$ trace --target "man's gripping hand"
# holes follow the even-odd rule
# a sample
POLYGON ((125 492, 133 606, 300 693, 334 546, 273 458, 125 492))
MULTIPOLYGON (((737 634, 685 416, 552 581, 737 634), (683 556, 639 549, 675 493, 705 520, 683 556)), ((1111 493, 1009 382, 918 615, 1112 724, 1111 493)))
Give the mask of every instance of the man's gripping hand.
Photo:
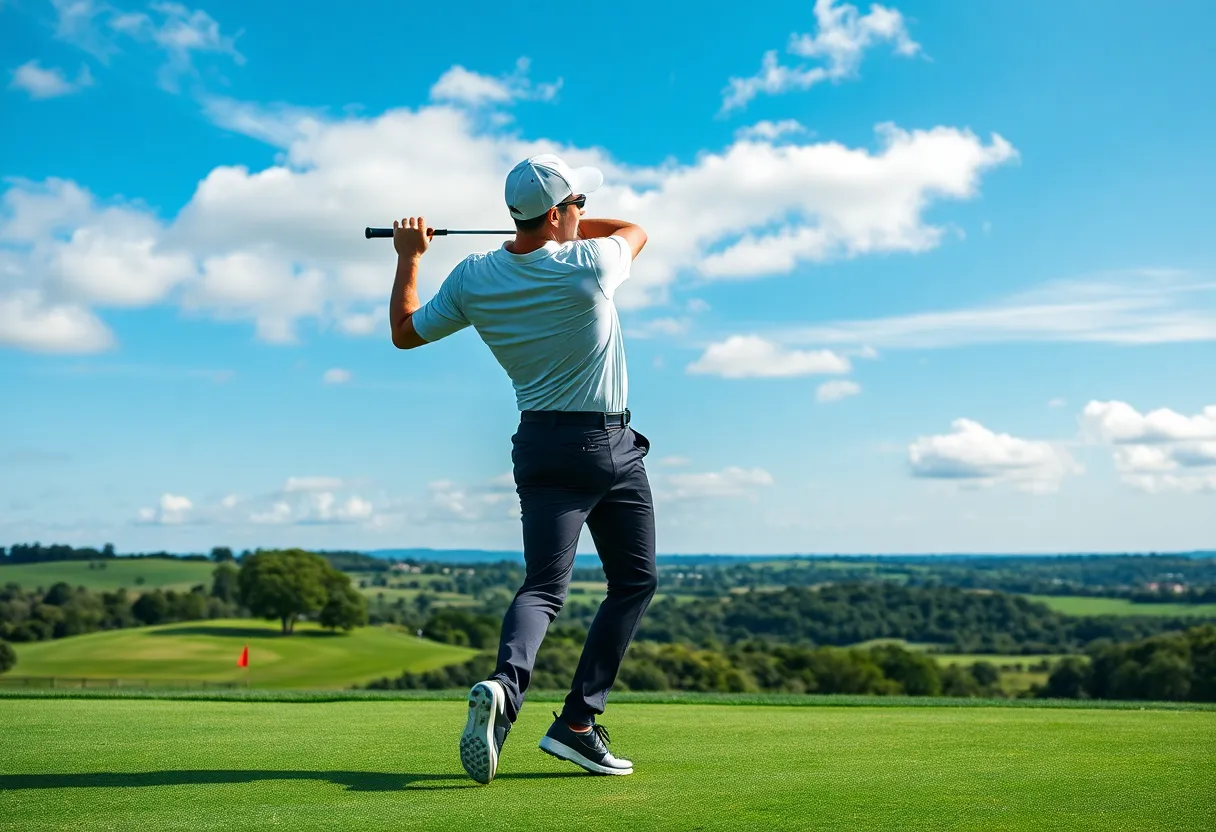
POLYGON ((393 227, 393 238, 394 248, 399 257, 418 260, 428 248, 433 235, 434 229, 428 228, 423 216, 403 218, 400 222, 394 220, 393 227))

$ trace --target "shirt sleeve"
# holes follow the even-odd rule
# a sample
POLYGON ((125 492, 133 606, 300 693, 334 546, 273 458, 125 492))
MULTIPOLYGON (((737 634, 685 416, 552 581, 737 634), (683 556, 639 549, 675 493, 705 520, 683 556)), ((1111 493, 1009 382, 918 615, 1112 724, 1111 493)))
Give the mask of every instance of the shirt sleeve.
POLYGON ((629 278, 632 259, 632 249, 628 241, 620 236, 615 235, 597 239, 595 263, 597 279, 605 296, 611 300, 618 287, 629 278))
POLYGON ((444 281, 435 295, 425 304, 413 313, 412 319, 415 330, 421 338, 429 343, 438 341, 471 325, 464 312, 462 300, 462 284, 464 262, 453 270, 444 281))

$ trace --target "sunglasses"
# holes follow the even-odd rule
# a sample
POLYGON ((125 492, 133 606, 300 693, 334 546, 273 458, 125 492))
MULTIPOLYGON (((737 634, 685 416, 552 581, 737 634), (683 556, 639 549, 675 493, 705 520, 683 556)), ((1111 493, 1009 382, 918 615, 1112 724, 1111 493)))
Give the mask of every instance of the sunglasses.
POLYGON ((555 207, 561 207, 571 205, 578 207, 581 210, 585 205, 587 199, 586 195, 581 195, 576 198, 558 203, 555 207))

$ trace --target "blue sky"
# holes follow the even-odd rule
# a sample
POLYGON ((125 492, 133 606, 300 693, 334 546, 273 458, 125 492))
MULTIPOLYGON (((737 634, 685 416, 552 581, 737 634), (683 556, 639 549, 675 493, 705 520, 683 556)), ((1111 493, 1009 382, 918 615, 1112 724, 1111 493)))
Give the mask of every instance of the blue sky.
MULTIPOLYGON (((535 22, 503 4, 381 4, 355 14, 339 4, 295 3, 289 15, 267 4, 6 0, 0 7, 0 174, 0 383, 6 393, 0 448, 0 544, 32 540, 184 551, 226 546, 517 548, 520 531, 508 457, 517 414, 507 379, 472 330, 410 354, 391 348, 385 311, 395 263, 390 242, 362 240, 362 228, 421 213, 436 227, 505 226, 501 181, 516 160, 542 150, 603 167, 606 186, 588 201, 588 214, 639 221, 651 238, 618 302, 626 332, 634 425, 651 439, 661 552, 1001 552, 1173 550, 1210 547, 1216 538, 1216 192, 1213 6, 1192 1, 1146 16, 1142 4, 752 3, 741 20, 687 6, 620 3, 535 22)), ((437 239, 423 263, 424 300, 464 255, 498 245, 497 239, 437 239)))

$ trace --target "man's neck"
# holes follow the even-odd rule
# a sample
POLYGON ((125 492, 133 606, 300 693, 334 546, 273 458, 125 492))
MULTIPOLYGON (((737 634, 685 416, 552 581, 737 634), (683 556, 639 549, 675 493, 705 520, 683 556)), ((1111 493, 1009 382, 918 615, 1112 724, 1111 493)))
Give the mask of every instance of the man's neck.
POLYGON ((517 233, 515 239, 505 245, 507 251, 514 254, 520 255, 529 253, 545 246, 553 238, 529 234, 526 235, 517 233))

